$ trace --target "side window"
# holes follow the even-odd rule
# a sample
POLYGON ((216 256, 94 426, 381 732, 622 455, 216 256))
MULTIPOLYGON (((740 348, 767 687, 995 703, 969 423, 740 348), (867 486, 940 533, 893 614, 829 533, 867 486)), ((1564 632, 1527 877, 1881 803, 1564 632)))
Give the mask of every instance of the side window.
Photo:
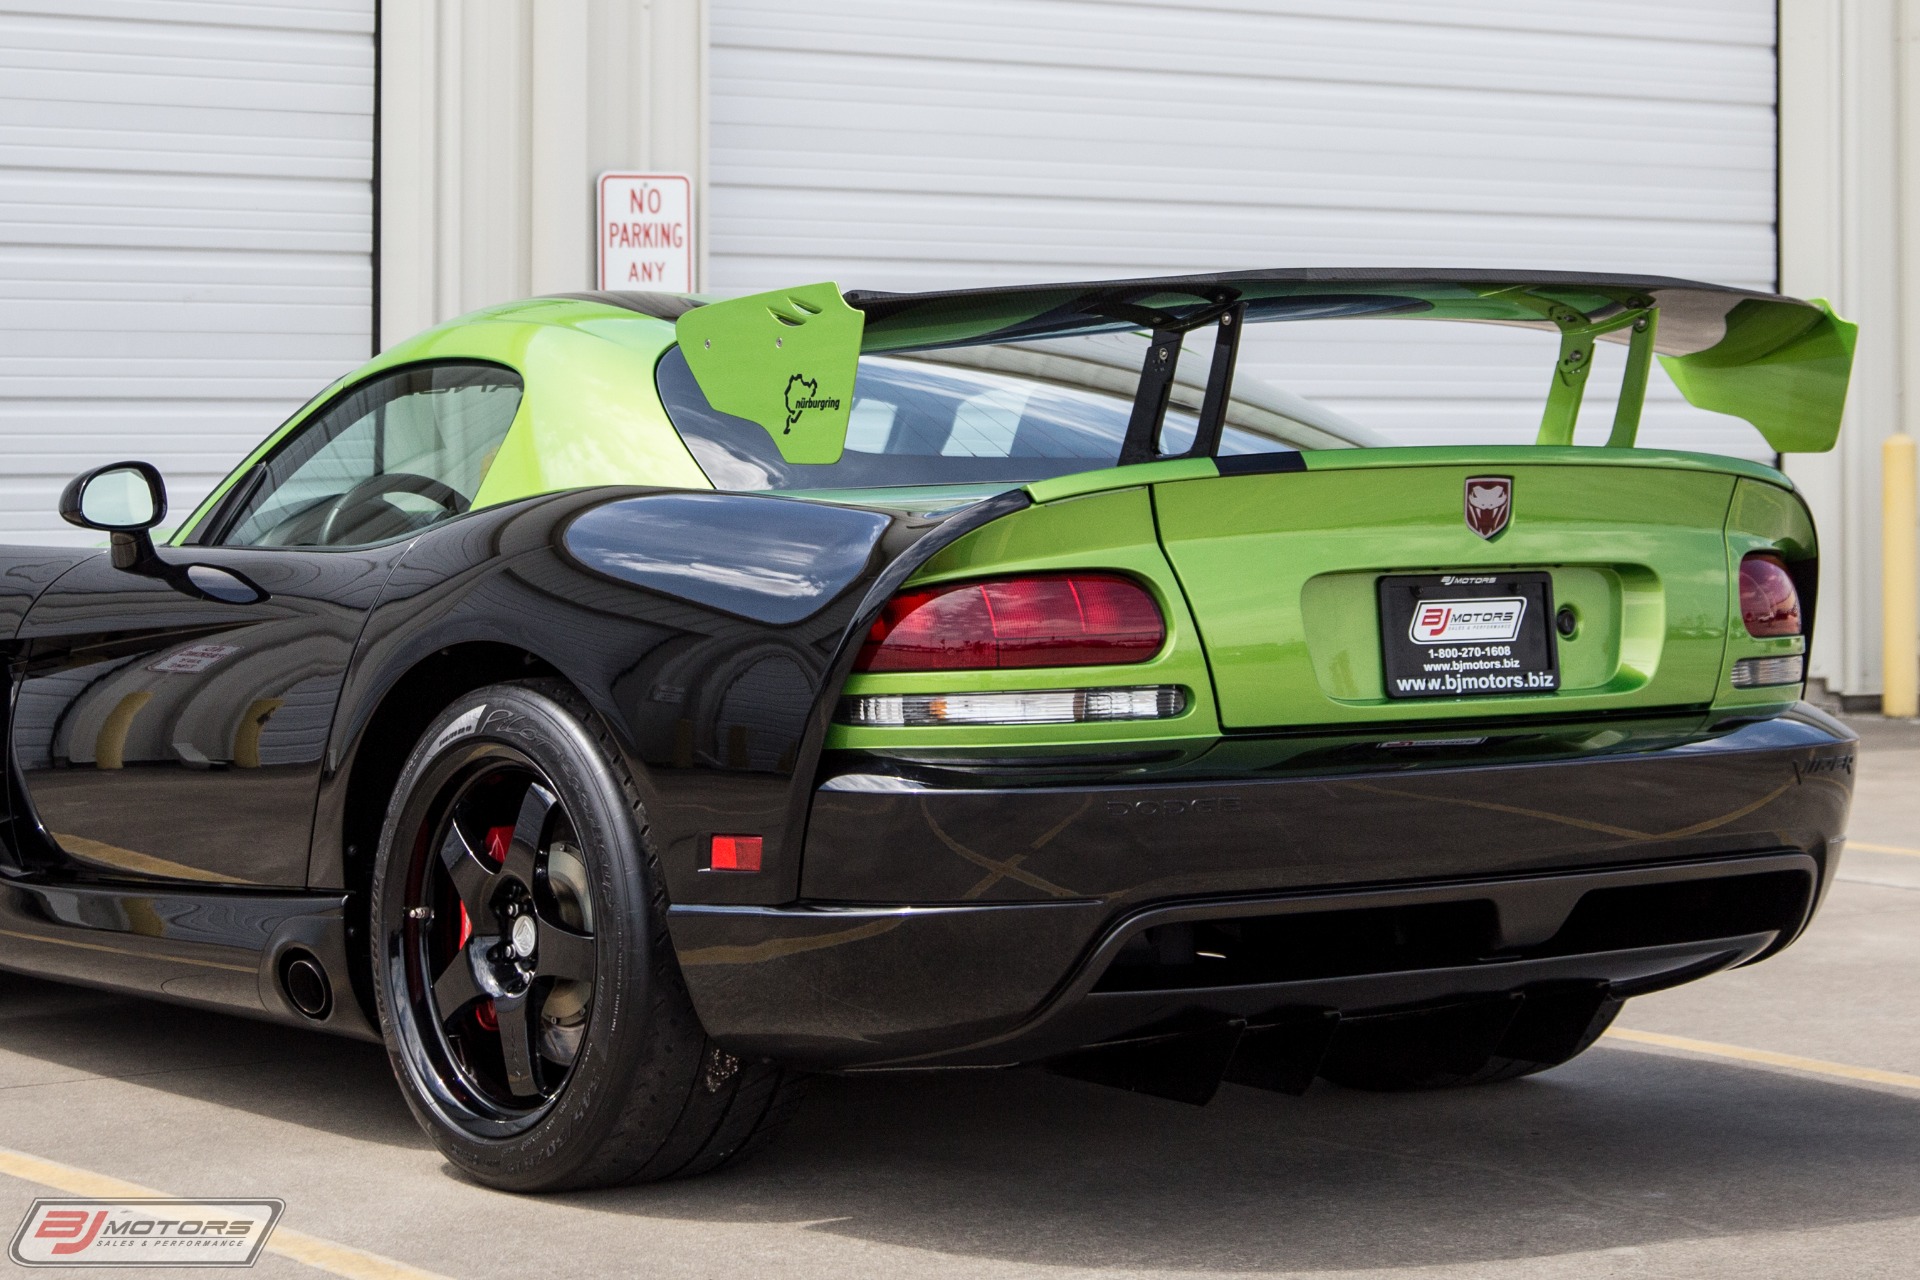
POLYGON ((401 368, 371 378, 305 424, 240 482, 241 504, 229 519, 224 545, 278 547, 366 545, 409 534, 468 510, 506 434, 522 397, 521 379, 499 365, 433 364, 401 368))

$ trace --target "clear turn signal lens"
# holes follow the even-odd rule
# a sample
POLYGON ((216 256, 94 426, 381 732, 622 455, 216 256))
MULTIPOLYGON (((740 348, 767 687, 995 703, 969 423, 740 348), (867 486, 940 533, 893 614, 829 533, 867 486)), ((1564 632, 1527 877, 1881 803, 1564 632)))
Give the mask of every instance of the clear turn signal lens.
POLYGON ((1733 687, 1742 688, 1800 684, 1804 676, 1804 655, 1740 659, 1733 664, 1730 680, 1733 687))
POLYGON ((1186 706, 1185 690, 1171 686, 1126 688, 907 695, 858 695, 841 699, 838 718, 841 723, 866 726, 993 725, 1033 725, 1166 719, 1182 714, 1186 706))

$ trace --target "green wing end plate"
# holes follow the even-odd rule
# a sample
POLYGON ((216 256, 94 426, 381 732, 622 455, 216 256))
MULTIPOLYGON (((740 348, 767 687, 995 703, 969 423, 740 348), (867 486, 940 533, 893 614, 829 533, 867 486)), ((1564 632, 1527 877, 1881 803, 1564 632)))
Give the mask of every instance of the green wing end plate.
POLYGON ((686 312, 676 322, 676 337, 696 381, 714 409, 755 422, 767 430, 786 462, 824 464, 838 461, 844 448, 864 327, 864 313, 848 305, 836 285, 828 281, 708 304, 686 312))
POLYGON ((1843 414, 1858 326, 1838 317, 1824 300, 1815 299, 1812 306, 1748 299, 1727 314, 1725 337, 1712 347, 1692 355, 1660 358, 1670 377, 1688 401, 1701 408, 1736 416, 1751 422, 1777 452, 1825 452, 1835 445, 1843 414))

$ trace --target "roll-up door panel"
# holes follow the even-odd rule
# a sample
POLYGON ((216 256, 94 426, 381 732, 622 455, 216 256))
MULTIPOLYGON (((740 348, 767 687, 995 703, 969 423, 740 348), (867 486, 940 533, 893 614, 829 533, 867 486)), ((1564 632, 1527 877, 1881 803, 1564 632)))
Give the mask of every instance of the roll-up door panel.
POLYGON ((153 460, 167 475, 176 514, 183 515, 260 438, 317 390, 368 355, 370 340, 375 0, 251 0, 245 4, 179 0, 0 0, 0 449, 0 541, 93 542, 98 537, 59 523, 53 505, 64 480, 86 466, 130 456, 153 460))
MULTIPOLYGON (((1334 265, 1531 267, 1664 273, 1770 289, 1775 276, 1775 25, 1773 0, 1627 1, 1592 7, 1508 1, 1411 6, 1398 0, 1107 0, 953 0, 905 5, 889 0, 712 0, 711 286, 734 291, 830 277, 847 286, 917 289, 961 284, 1144 275, 1241 267, 1334 265)), ((1249 334, 1242 366, 1411 443, 1531 439, 1555 352, 1551 337, 1462 327, 1352 322, 1249 334)), ((1642 441, 1766 457, 1765 445, 1745 423, 1691 410, 1656 373, 1642 441)), ((1580 439, 1605 435, 1619 353, 1603 346, 1580 439)))

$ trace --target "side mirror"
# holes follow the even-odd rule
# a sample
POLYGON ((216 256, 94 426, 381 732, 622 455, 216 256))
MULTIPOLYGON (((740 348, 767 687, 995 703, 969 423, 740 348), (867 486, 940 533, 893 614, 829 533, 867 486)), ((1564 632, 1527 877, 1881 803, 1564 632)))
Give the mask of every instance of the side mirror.
POLYGON ((111 533, 112 563, 119 569, 134 570, 157 559, 149 530, 167 515, 167 500, 164 482, 157 468, 143 461, 124 461, 86 472, 71 481, 60 496, 59 514, 74 526, 111 533))
POLYGON ((68 483, 59 500, 59 514, 71 525, 111 533, 111 561, 116 569, 160 580, 184 594, 206 600, 232 604, 252 604, 268 599, 268 593, 239 572, 207 564, 170 564, 159 556, 148 531, 166 517, 168 506, 164 481, 157 467, 142 461, 122 461, 84 473, 68 483))
POLYGON ((77 526, 101 531, 126 532, 149 529, 164 519, 168 506, 163 478, 157 468, 146 462, 130 461, 111 464, 80 475, 65 487, 58 508, 63 519, 77 526))

